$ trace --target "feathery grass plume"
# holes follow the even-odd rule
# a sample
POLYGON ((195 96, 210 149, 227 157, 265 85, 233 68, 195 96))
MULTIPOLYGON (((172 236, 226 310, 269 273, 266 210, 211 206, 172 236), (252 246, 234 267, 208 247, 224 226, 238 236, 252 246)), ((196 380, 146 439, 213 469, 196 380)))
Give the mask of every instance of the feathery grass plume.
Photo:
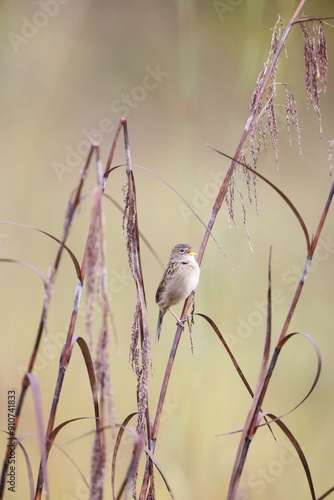
POLYGON ((322 133, 321 111, 320 100, 320 93, 326 91, 326 87, 328 66, 327 44, 322 20, 313 19, 309 20, 300 20, 300 25, 302 30, 304 41, 305 82, 307 101, 308 105, 311 105, 317 114, 319 123, 320 132, 322 133))
POLYGON ((115 427, 115 422, 113 406, 113 394, 110 375, 110 367, 108 350, 109 344, 108 314, 111 309, 107 293, 107 278, 105 232, 104 214, 102 201, 105 184, 99 156, 99 152, 97 148, 97 183, 94 193, 94 200, 90 228, 88 236, 85 255, 87 308, 86 313, 86 327, 91 349, 93 353, 93 307, 96 302, 101 310, 102 321, 98 338, 94 362, 97 387, 100 397, 100 420, 96 423, 99 430, 96 434, 92 452, 91 467, 91 490, 90 497, 97 500, 103 497, 103 483, 106 470, 106 452, 105 435, 103 427, 103 422, 106 416, 113 432, 115 427))
POLYGON ((297 138, 299 153, 302 157, 301 138, 301 132, 299 124, 297 109, 297 104, 291 91, 287 84, 281 84, 284 86, 286 95, 285 114, 286 121, 290 146, 292 145, 291 136, 291 131, 292 125, 295 129, 297 134, 297 138))
MULTIPOLYGON (((275 84, 278 64, 277 51, 279 47, 279 42, 283 39, 282 35, 283 25, 281 20, 279 17, 274 27, 268 57, 264 65, 259 74, 251 100, 250 105, 250 110, 259 113, 261 112, 263 100, 263 83, 266 76, 270 67, 271 70, 270 75, 269 74, 270 83, 275 84)), ((274 97, 275 93, 275 87, 267 83, 268 94, 267 101, 274 97)))
POLYGON ((237 228, 238 225, 235 219, 234 209, 235 197, 235 193, 238 193, 243 216, 243 225, 246 232, 248 243, 251 250, 253 253, 253 248, 251 242, 250 235, 247 224, 247 212, 243 195, 241 189, 238 187, 237 178, 240 172, 241 171, 246 181, 247 191, 247 197, 250 204, 253 204, 253 196, 255 201, 256 212, 258 216, 258 199, 256 189, 256 175, 249 169, 245 168, 245 155, 243 151, 239 158, 238 162, 243 162, 243 165, 238 165, 234 171, 226 195, 226 200, 228 211, 228 216, 230 224, 233 223, 237 228))
POLYGON ((327 80, 328 66, 328 62, 327 43, 324 28, 324 23, 319 19, 318 30, 318 59, 320 78, 320 82, 322 86, 324 94, 326 91, 327 80))
POLYGON ((247 224, 247 213, 244 201, 243 195, 240 189, 238 188, 236 188, 239 195, 240 201, 241 206, 243 214, 243 225, 246 232, 248 243, 251 251, 254 253, 254 250, 252 246, 251 241, 250 235, 247 224))
POLYGON ((96 431, 94 439, 93 450, 91 460, 91 475, 89 498, 91 500, 103 500, 103 485, 105 476, 106 468, 106 456, 104 439, 102 437, 102 433, 96 431))
MULTIPOLYGON (((250 105, 250 109, 253 116, 253 122, 249 132, 248 140, 236 159, 242 163, 251 164, 253 169, 257 169, 258 161, 262 150, 267 154, 267 137, 269 135, 274 152, 277 166, 278 164, 278 125, 276 116, 274 100, 276 96, 276 78, 278 63, 277 53, 280 41, 283 40, 283 24, 279 17, 273 29, 268 58, 259 74, 251 100, 250 105), (263 88, 264 80, 269 70, 270 67, 269 83, 263 88)), ((255 201, 256 211, 258 214, 258 203, 256 187, 257 180, 255 175, 245 168, 244 170, 249 200, 251 204, 254 197, 255 201)), ((229 216, 232 221, 234 221, 234 216, 233 209, 235 182, 231 179, 228 198, 229 216)), ((244 214, 244 226, 246 227, 245 209, 241 192, 239 192, 240 197, 244 214)))
POLYGON ((278 59, 273 59, 277 51, 282 34, 283 26, 281 19, 279 17, 274 27, 269 53, 268 65, 274 60, 272 71, 270 77, 271 85, 267 85, 267 99, 266 103, 267 113, 267 121, 263 131, 261 126, 258 134, 259 142, 268 130, 275 156, 276 164, 278 167, 278 127, 274 104, 274 99, 276 95, 276 79, 278 64, 278 59))
POLYGON ((267 153, 267 136, 269 136, 273 149, 275 155, 276 165, 278 165, 278 126, 275 107, 275 103, 277 84, 276 79, 278 64, 277 52, 282 41, 285 49, 285 43, 282 20, 279 17, 274 27, 270 46, 268 58, 260 72, 257 80, 254 92, 251 99, 250 110, 254 112, 254 124, 249 137, 249 145, 243 149, 242 154, 244 161, 247 155, 248 164, 251 158, 253 170, 256 170, 259 157, 262 150, 267 153), (265 88, 263 88, 264 78, 270 67, 271 69, 269 80, 265 88))
MULTIPOLYGON (((101 273, 100 250, 100 239, 99 235, 100 229, 99 213, 95 218, 95 223, 90 226, 87 241, 86 264, 86 295, 85 324, 87 337, 89 346, 92 352, 94 344, 93 339, 93 326, 94 308, 97 298, 97 294, 101 273)), ((94 210, 98 210, 96 206, 94 210)))
POLYGON ((334 140, 330 141, 329 142, 328 159, 329 170, 331 179, 333 179, 333 162, 334 144, 334 140))
POLYGON ((107 321, 107 312, 103 311, 103 319, 98 339, 94 364, 96 377, 96 384, 100 394, 100 419, 97 424, 99 430, 95 436, 91 459, 91 471, 90 498, 98 500, 103 499, 103 484, 106 472, 106 450, 105 437, 103 423, 107 417, 109 425, 113 433, 115 428, 115 420, 113 400, 113 390, 111 382, 109 354, 108 356, 109 346, 109 337, 107 321))
POLYGON ((106 312, 103 312, 104 316, 99 335, 94 365, 96 374, 97 384, 101 391, 101 399, 100 401, 101 413, 103 417, 108 419, 110 427, 113 433, 115 428, 115 413, 113 397, 113 387, 111 381, 109 351, 109 342, 110 338, 108 329, 106 312), (104 410, 106 407, 106 417, 104 414, 104 410))
POLYGON ((235 225, 237 225, 235 219, 234 209, 235 193, 236 180, 237 172, 237 168, 236 168, 231 178, 226 195, 226 200, 228 211, 228 215, 230 224, 230 226, 232 222, 235 225))
MULTIPOLYGON (((278 167, 278 126, 277 121, 274 104, 274 96, 272 96, 268 99, 267 114, 267 119, 266 128, 269 132, 270 137, 272 146, 274 151, 276 164, 278 167)), ((269 88, 277 88, 274 85, 269 88)))

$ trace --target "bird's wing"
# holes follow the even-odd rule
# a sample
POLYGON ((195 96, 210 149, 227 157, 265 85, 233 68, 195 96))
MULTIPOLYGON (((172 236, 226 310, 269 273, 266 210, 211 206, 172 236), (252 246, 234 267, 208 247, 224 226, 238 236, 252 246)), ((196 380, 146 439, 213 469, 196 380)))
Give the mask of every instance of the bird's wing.
POLYGON ((167 268, 161 280, 156 293, 156 302, 159 302, 161 294, 165 289, 167 282, 173 278, 175 274, 178 270, 180 266, 177 262, 171 262, 167 267, 167 268))

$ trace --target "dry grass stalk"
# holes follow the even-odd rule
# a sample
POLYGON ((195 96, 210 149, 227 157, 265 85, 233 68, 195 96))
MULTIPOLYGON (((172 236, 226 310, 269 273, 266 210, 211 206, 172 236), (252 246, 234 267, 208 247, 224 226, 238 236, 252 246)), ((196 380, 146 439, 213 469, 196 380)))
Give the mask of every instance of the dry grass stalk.
MULTIPOLYGON (((137 407, 138 411, 136 431, 141 440, 146 433, 148 445, 150 442, 150 427, 148 401, 148 376, 151 359, 150 343, 147 322, 146 302, 144 284, 141 262, 137 207, 135 182, 131 164, 131 160, 127 126, 125 119, 123 124, 125 148, 126 164, 127 184, 125 188, 123 223, 123 229, 125 233, 128 258, 129 265, 136 287, 137 296, 132 328, 130 351, 130 359, 137 378, 137 407)), ((138 462, 133 471, 133 495, 136 499, 136 482, 138 471, 138 462)))

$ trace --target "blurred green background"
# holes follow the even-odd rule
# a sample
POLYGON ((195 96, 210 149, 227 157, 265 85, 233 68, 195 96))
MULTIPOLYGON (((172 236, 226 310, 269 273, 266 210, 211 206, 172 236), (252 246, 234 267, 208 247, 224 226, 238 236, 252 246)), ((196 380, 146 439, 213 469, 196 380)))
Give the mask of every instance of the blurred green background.
MULTIPOLYGON (((0 3, 1 35, 0 52, 1 136, 0 220, 29 224, 61 237, 67 199, 77 183, 89 140, 94 134, 101 145, 101 157, 105 163, 120 116, 128 118, 132 162, 155 172, 169 182, 207 223, 217 190, 229 163, 206 146, 207 142, 233 156, 248 116, 249 104, 259 71, 267 59, 273 27, 279 15, 286 26, 299 2, 246 0, 205 1, 181 0, 172 2, 84 0, 6 1, 0 3)), ((247 199, 247 189, 241 175, 239 187, 245 200, 252 253, 243 224, 243 211, 237 198, 235 208, 237 227, 229 222, 226 206, 222 208, 213 231, 236 272, 231 268, 211 239, 202 263, 201 283, 196 294, 196 310, 210 316, 221 329, 253 388, 256 384, 263 348, 269 246, 273 245, 272 272, 274 295, 273 342, 279 337, 305 257, 305 241, 296 220, 282 200, 268 186, 258 183, 259 218, 247 199)), ((201 318, 197 318, 193 332, 193 355, 186 330, 177 353, 157 443, 156 456, 178 500, 224 499, 240 435, 216 436, 242 428, 251 400, 216 337, 201 318)), ((333 337, 334 217, 330 213, 290 330, 312 334, 323 355, 323 371, 315 392, 302 406, 284 420, 303 447, 313 475, 317 496, 333 485, 334 441, 333 418, 334 342, 333 337)), ((305 219, 311 235, 315 231, 331 185, 327 160, 329 141, 333 139, 333 32, 327 27, 329 66, 328 91, 322 97, 322 135, 313 109, 307 109, 304 81, 303 43, 301 31, 297 26, 287 40, 288 57, 281 56, 277 79, 289 84, 298 106, 304 156, 300 156, 295 132, 290 146, 284 121, 280 121, 279 170, 271 148, 260 158, 259 169, 291 198, 305 219)), ((6 429, 7 390, 18 389, 33 346, 43 298, 43 285, 32 271, 13 264, 1 264, 1 402, 0 429, 6 429)), ((129 366, 128 355, 135 294, 126 259, 121 215, 107 199, 105 203, 109 273, 108 286, 118 332, 118 342, 111 338, 110 355, 116 419, 118 423, 136 409, 135 377, 129 366)), ((277 442, 262 428, 252 444, 240 487, 240 499, 309 498, 304 472, 286 437, 277 430, 277 442)), ((185 241, 199 247, 205 230, 171 190, 157 178, 135 168, 140 228, 165 264, 173 244, 185 241)), ((44 341, 36 365, 42 393, 45 420, 49 414, 61 346, 67 330, 77 278, 69 259, 64 257, 52 299, 48 321, 49 341, 44 341)), ((69 454, 85 476, 89 477, 92 436, 70 441, 94 428, 92 420, 69 425, 60 433, 49 460, 51 499, 85 499, 89 496, 78 471, 61 450, 69 454)), ((278 415, 287 412, 305 396, 316 372, 316 357, 309 343, 297 336, 283 349, 263 408, 278 415)), ((175 329, 174 319, 166 314, 160 343, 154 344, 157 310, 153 298, 163 270, 143 244, 142 252, 152 349, 152 374, 149 379, 151 416, 155 408, 175 329)), ((0 257, 27 261, 46 274, 55 256, 56 244, 35 231, 2 224, 0 228, 0 257)), ((80 354, 76 350, 66 375, 57 421, 93 414, 88 381, 80 354)), ((36 478, 39 454, 33 403, 30 392, 25 403, 18 434, 33 434, 24 439, 36 478)), ((90 199, 85 200, 68 243, 80 262, 89 223, 90 199)), ((125 169, 118 169, 109 179, 106 192, 122 204, 125 169)), ((333 1, 307 1, 303 12, 310 16, 333 16, 333 1)), ((28 481, 23 456, 18 451, 17 498, 28 498, 28 481)), ((121 451, 117 475, 119 483, 131 456, 131 439, 127 438, 121 451)), ((161 479, 156 477, 157 499, 169 498, 161 479)), ((125 163, 122 137, 116 152, 114 165, 125 163)), ((85 336, 83 303, 77 334, 85 336)), ((87 185, 93 187, 95 179, 91 172, 87 185)), ((110 498, 109 473, 105 498, 110 498)))

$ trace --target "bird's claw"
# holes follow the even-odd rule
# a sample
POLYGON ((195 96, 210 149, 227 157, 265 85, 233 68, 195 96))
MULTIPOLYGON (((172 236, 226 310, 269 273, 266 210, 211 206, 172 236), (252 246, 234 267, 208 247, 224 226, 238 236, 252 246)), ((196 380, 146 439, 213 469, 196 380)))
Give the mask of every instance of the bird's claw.
POLYGON ((177 317, 177 325, 183 328, 184 328, 185 323, 189 320, 190 316, 188 316, 184 319, 178 319, 177 317))

